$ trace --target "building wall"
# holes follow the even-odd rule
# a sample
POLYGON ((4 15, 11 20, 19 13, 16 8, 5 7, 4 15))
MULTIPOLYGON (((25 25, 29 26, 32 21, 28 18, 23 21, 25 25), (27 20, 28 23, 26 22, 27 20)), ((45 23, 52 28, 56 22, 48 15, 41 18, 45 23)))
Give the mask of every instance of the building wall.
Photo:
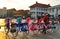
POLYGON ((0 11, 0 16, 2 16, 2 11, 0 11))
POLYGON ((60 8, 58 11, 58 15, 60 15, 60 8))
POLYGON ((54 8, 49 8, 48 12, 50 15, 54 15, 55 18, 57 16, 60 15, 60 8, 57 7, 57 8, 52 7, 54 8))
POLYGON ((0 10, 0 16, 4 17, 7 16, 7 9, 5 8, 1 9, 0 10))
POLYGON ((3 9, 2 14, 3 12, 3 16, 7 16, 7 9, 3 9))
POLYGON ((42 13, 48 13, 48 9, 46 8, 34 7, 29 9, 31 10, 30 11, 31 17, 37 18, 37 16, 41 16, 42 13))

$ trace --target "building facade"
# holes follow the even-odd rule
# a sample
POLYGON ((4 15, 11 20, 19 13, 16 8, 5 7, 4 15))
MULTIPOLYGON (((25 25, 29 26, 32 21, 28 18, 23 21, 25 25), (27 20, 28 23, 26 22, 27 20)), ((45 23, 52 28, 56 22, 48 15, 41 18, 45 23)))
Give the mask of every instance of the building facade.
POLYGON ((48 8, 48 12, 51 16, 58 17, 60 14, 60 5, 55 5, 57 6, 53 6, 48 8))
POLYGON ((6 7, 3 7, 3 9, 0 9, 0 17, 4 17, 7 16, 7 11, 6 7))
POLYGON ((50 7, 49 3, 47 6, 47 4, 43 4, 36 2, 36 3, 30 6, 30 12, 28 13, 30 13, 32 18, 37 18, 37 16, 41 16, 42 13, 48 13, 48 7, 50 7))
POLYGON ((7 9, 7 17, 14 17, 14 15, 16 11, 16 9, 14 8, 10 8, 12 9, 7 9))

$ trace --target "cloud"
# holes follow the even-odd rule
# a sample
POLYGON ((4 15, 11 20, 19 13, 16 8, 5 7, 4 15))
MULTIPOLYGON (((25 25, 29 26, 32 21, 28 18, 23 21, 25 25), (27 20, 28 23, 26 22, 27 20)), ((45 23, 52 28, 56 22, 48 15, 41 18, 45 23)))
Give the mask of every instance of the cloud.
POLYGON ((60 0, 4 0, 0 0, 0 7, 2 7, 7 6, 5 7, 10 8, 23 9, 28 9, 30 5, 34 4, 35 2, 36 4, 36 1, 40 2, 38 3, 48 4, 55 5, 60 4, 60 0))

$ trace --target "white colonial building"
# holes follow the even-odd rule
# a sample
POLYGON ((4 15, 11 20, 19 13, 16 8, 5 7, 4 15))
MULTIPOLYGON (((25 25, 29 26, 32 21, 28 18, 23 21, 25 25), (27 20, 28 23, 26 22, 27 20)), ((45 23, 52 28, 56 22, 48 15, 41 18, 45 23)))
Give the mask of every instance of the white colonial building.
POLYGON ((43 4, 36 2, 36 3, 30 6, 30 11, 31 17, 36 18, 38 17, 36 16, 41 16, 42 13, 48 13, 48 7, 50 7, 50 5, 48 4, 43 4))
POLYGON ((56 5, 56 6, 49 7, 48 9, 48 13, 53 16, 56 17, 58 17, 60 14, 60 5, 56 5))
POLYGON ((3 9, 0 9, 0 17, 4 17, 7 16, 7 11, 6 7, 3 7, 3 9))

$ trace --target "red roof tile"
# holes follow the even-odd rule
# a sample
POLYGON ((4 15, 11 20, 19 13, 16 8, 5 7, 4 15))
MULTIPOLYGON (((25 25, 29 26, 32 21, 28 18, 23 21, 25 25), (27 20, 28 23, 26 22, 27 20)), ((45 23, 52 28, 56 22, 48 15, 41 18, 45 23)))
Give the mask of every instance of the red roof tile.
POLYGON ((47 8, 51 6, 48 4, 49 5, 45 4, 44 4, 36 2, 36 4, 31 5, 30 8, 35 7, 47 8))

